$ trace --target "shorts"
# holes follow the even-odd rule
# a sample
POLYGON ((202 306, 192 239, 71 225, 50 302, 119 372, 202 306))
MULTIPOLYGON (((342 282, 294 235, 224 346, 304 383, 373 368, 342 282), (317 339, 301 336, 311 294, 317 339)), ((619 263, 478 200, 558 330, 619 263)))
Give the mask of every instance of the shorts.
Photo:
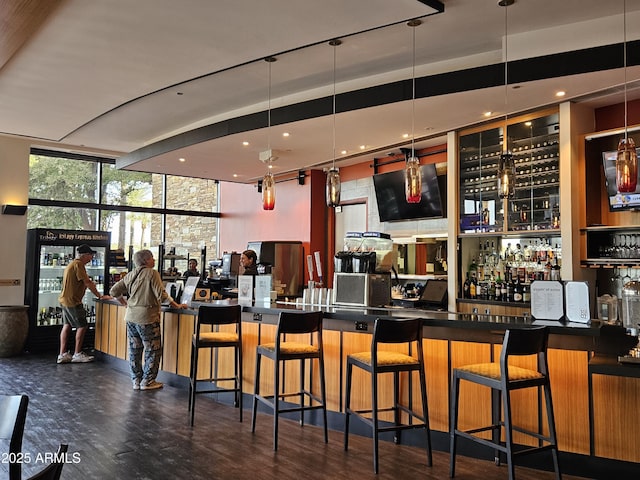
POLYGON ((62 316, 63 324, 68 324, 74 328, 80 328, 85 327, 88 325, 86 317, 86 311, 83 305, 81 304, 74 307, 70 307, 62 306, 62 316))

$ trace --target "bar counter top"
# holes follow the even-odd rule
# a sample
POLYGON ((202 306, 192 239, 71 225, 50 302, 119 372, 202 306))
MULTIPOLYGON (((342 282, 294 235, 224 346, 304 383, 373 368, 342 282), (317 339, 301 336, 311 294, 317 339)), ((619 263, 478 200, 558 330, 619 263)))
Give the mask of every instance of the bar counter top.
MULTIPOLYGON (((473 314, 390 306, 380 307, 368 307, 337 305, 325 306, 279 301, 265 305, 243 306, 243 312, 277 316, 282 311, 298 310, 303 311, 314 311, 321 310, 324 314, 325 319, 368 323, 373 324, 377 318, 422 318, 426 327, 454 328, 455 329, 503 331, 510 328, 524 328, 543 325, 549 327, 551 335, 566 335, 576 337, 585 337, 594 340, 601 336, 601 328, 608 324, 594 318, 587 323, 580 323, 551 320, 536 319, 530 316, 518 316, 483 314, 473 314)), ((190 308, 186 310, 178 310, 163 306, 163 311, 170 311, 196 315, 199 306, 204 305, 225 304, 236 303, 236 299, 226 299, 212 302, 193 302, 190 308)), ((108 303, 116 302, 112 300, 104 300, 108 303)))

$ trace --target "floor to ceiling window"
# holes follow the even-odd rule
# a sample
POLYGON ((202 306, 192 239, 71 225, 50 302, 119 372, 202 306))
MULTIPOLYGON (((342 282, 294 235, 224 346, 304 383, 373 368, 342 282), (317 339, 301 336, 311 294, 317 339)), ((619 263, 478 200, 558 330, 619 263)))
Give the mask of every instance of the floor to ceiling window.
MULTIPOLYGON (((29 204, 27 222, 28 228, 48 228, 78 230, 98 230, 111 232, 111 250, 124 250, 126 257, 132 251, 147 248, 157 253, 159 245, 163 245, 165 250, 174 252, 176 256, 200 259, 205 247, 208 261, 217 257, 218 209, 218 183, 213 180, 118 170, 113 159, 39 149, 32 149, 30 159, 29 204)), ((186 269, 185 263, 179 267, 186 269)))

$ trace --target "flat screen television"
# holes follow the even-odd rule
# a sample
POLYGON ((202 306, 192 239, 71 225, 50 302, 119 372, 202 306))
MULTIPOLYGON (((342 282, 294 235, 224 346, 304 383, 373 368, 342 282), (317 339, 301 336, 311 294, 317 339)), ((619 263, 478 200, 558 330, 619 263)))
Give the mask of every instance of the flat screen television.
POLYGON ((381 222, 425 218, 436 218, 443 217, 443 205, 436 168, 434 164, 421 165, 422 187, 421 202, 414 204, 407 203, 405 196, 404 170, 400 170, 376 175, 373 176, 374 188, 381 222))
MULTIPOLYGON (((617 192, 616 179, 616 163, 617 151, 610 151, 608 152, 603 152, 603 164, 608 202, 610 211, 636 210, 640 210, 640 178, 638 180, 637 186, 635 192, 623 193, 617 192)), ((637 154, 640 149, 636 149, 637 154)), ((639 170, 639 177, 640 177, 640 169, 639 170)))

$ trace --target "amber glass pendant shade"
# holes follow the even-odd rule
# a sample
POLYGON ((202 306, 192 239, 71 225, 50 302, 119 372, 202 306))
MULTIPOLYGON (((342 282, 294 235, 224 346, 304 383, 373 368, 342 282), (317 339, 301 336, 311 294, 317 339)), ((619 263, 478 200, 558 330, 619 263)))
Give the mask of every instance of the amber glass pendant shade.
POLYGON ((500 198, 513 198, 515 193, 514 187, 515 185, 515 166, 513 156, 510 152, 501 154, 498 167, 498 190, 500 198))
POLYGON ((622 138, 618 145, 616 164, 616 180, 618 192, 625 193, 630 193, 635 192, 637 184, 638 172, 638 159, 635 144, 633 138, 622 138))
POLYGON ((262 188, 262 192, 263 210, 273 210, 275 205, 275 180, 270 171, 263 177, 262 188))
POLYGON ((409 157, 406 162, 405 171, 405 189, 406 201, 411 204, 420 203, 422 191, 422 179, 419 161, 418 157, 409 157))
POLYGON ((326 203, 328 207, 336 207, 340 205, 341 186, 341 182, 338 168, 333 167, 328 170, 326 181, 326 203))

